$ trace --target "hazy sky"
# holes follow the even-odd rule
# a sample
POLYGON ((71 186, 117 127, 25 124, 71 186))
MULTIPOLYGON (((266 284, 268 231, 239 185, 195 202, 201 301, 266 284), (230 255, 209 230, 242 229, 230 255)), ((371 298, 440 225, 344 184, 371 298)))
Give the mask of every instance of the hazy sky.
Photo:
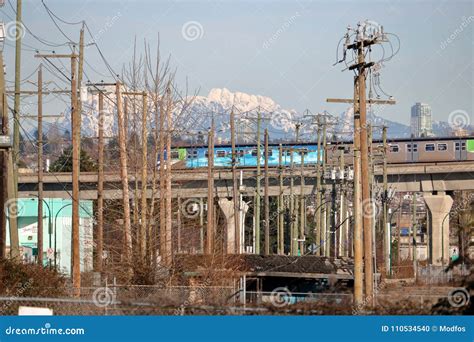
MULTIPOLYGON (((210 89, 225 87, 231 90, 263 95, 271 97, 284 108, 317 112, 325 109, 335 114, 345 110, 345 105, 325 104, 326 97, 352 97, 352 71, 342 71, 343 65, 332 66, 336 58, 336 46, 348 25, 355 26, 359 20, 370 19, 384 25, 385 31, 397 34, 402 42, 399 54, 386 63, 381 73, 381 85, 385 92, 395 97, 399 104, 375 112, 389 119, 409 123, 410 105, 418 101, 432 105, 434 120, 447 120, 449 113, 456 110, 467 111, 473 120, 473 42, 474 10, 473 1, 197 1, 158 1, 146 0, 124 1, 74 1, 45 0, 46 4, 60 17, 69 22, 86 20, 109 63, 117 72, 132 57, 134 36, 141 47, 144 38, 155 44, 160 33, 162 55, 171 55, 172 65, 177 68, 180 84, 188 77, 190 88, 200 88, 200 95, 206 95, 210 89), (197 28, 197 40, 193 34, 192 28, 197 28), (184 32, 187 24, 191 26, 188 33, 184 32)), ((39 37, 55 43, 62 43, 67 40, 56 28, 39 0, 24 0, 23 17, 25 24, 39 37)), ((38 65, 31 47, 59 52, 70 52, 68 47, 47 47, 27 33, 24 42, 22 78, 28 76, 38 65)), ((93 46, 86 49, 86 74, 93 81, 112 80, 97 73, 110 74, 93 46)), ((8 81, 14 80, 14 40, 8 40, 5 49, 8 81)), ((59 23, 63 31, 74 40, 78 39, 79 27, 59 23)), ((7 27, 14 13, 7 2, 1 12, 7 27)), ((63 81, 56 79, 59 85, 66 86, 63 81)), ((44 79, 54 79, 48 73, 44 79)))

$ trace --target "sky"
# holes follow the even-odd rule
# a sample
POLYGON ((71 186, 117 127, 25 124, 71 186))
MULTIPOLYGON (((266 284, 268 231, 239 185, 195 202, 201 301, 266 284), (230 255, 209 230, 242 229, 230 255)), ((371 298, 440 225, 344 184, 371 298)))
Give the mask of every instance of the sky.
MULTIPOLYGON (((383 91, 396 99, 397 105, 374 108, 375 114, 403 123, 409 124, 410 108, 416 101, 431 104, 434 120, 448 121, 448 115, 454 111, 467 111, 473 124, 473 97, 473 54, 474 1, 245 1, 164 1, 142 0, 119 1, 109 0, 43 0, 58 17, 68 22, 86 21, 98 45, 114 71, 120 72, 123 65, 131 60, 135 37, 140 51, 145 39, 155 47, 159 36, 162 56, 171 56, 171 64, 177 71, 179 84, 184 88, 187 79, 189 89, 198 89, 200 95, 207 95, 210 89, 226 87, 230 90, 271 97, 284 108, 302 112, 307 109, 314 113, 327 110, 334 115, 346 110, 346 105, 325 103, 328 97, 353 97, 353 73, 340 64, 333 66, 336 60, 336 48, 348 25, 355 27, 359 21, 368 19, 383 25, 385 31, 396 34, 401 42, 400 52, 382 66, 380 80, 383 91)), ((39 0, 23 0, 23 22, 41 40, 61 44, 68 40, 54 24, 39 0)), ((27 32, 23 40, 25 44, 22 54, 22 79, 35 70, 39 62, 34 56, 34 48, 44 52, 69 53, 69 46, 50 47, 39 41, 27 32)), ((0 12, 7 29, 7 37, 4 49, 7 81, 14 80, 14 39, 10 36, 14 14, 7 0, 0 12)), ((93 45, 86 48, 86 79, 93 81, 111 81, 110 73, 93 45)), ((74 41, 78 40, 80 26, 58 22, 61 30, 74 41)), ((45 80, 53 80, 62 87, 67 87, 67 81, 46 72, 45 80)), ((68 61, 57 61, 56 65, 68 75, 68 61)), ((91 41, 90 35, 86 34, 86 43, 91 41)), ((16 7, 16 0, 10 0, 11 4, 16 7)), ((66 106, 67 98, 62 100, 66 106)))

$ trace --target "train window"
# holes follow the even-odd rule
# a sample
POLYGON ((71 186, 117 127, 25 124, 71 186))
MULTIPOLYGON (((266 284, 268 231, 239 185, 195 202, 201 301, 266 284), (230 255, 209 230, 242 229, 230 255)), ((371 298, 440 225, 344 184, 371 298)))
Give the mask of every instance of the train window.
POLYGON ((412 152, 412 145, 410 144, 405 145, 407 146, 407 152, 412 152))
POLYGON ((298 151, 298 154, 301 155, 303 154, 306 155, 308 154, 308 150, 306 149, 302 149, 298 151))
POLYGON ((192 151, 188 151, 187 158, 189 159, 196 158, 198 154, 199 153, 195 150, 190 150, 192 151))
POLYGON ((209 154, 208 155, 208 151, 205 152, 205 157, 208 158, 209 154))
POLYGON ((418 150, 417 146, 418 148, 418 145, 416 144, 417 143, 413 144, 413 152, 417 152, 418 150))
POLYGON ((457 142, 455 144, 455 150, 458 151, 460 150, 460 144, 461 143, 457 142))
POLYGON ((179 159, 179 151, 175 150, 172 150, 171 153, 171 159, 179 159))
POLYGON ((238 153, 239 158, 240 157, 244 157, 244 152, 245 154, 244 150, 239 150, 238 153))
POLYGON ((435 144, 433 143, 428 143, 430 144, 426 144, 425 147, 425 151, 430 152, 435 151, 435 144))
POLYGON ((226 155, 226 151, 222 150, 218 150, 217 153, 217 157, 225 157, 226 155))
POLYGON ((438 146, 438 151, 447 151, 447 144, 445 143, 438 143, 437 148, 438 146))
POLYGON ((463 142, 461 144, 461 150, 464 150, 462 151, 466 150, 466 144, 467 143, 463 142))
POLYGON ((257 149, 252 149, 251 154, 251 155, 256 157, 257 155, 257 149))
POLYGON ((398 153, 399 151, 399 145, 390 145, 389 147, 389 151, 392 153, 398 153))
POLYGON ((270 148, 268 151, 268 156, 271 157, 273 156, 273 152, 270 148))

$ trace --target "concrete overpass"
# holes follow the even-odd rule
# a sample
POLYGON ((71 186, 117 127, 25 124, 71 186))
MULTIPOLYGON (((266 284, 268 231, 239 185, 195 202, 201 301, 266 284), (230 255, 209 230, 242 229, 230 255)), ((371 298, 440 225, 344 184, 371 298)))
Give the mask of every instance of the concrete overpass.
MULTIPOLYGON (((474 162, 470 161, 460 162, 395 164, 388 165, 388 182, 390 187, 402 192, 422 192, 427 206, 431 214, 430 225, 430 261, 436 265, 446 265, 449 261, 449 220, 445 220, 451 209, 453 199, 445 193, 460 190, 474 190, 474 162)), ((172 197, 189 198, 207 198, 207 169, 195 169, 191 170, 175 169, 172 175, 172 197)), ((294 176, 294 194, 301 194, 302 190, 306 196, 314 193, 316 177, 316 170, 314 166, 302 169, 297 167, 292 170, 287 168, 282 171, 284 180, 283 195, 290 195, 290 178, 294 176), (304 187, 300 185, 301 174, 305 177, 304 187)), ((72 175, 68 173, 45 173, 44 178, 44 198, 69 198, 72 193, 72 175)), ((215 195, 219 199, 219 205, 225 214, 227 208, 232 206, 232 202, 225 199, 232 197, 232 174, 230 169, 224 169, 216 168, 214 173, 215 187, 215 195)), ((105 173, 104 188, 104 199, 122 199, 121 182, 119 173, 105 173)), ((82 173, 80 177, 81 187, 80 198, 93 200, 97 198, 97 173, 82 173)), ((33 173, 19 175, 19 197, 37 196, 37 175, 33 173)), ((253 197, 255 192, 256 169, 241 169, 244 187, 240 189, 244 196, 253 197)), ((269 196, 276 196, 280 194, 279 179, 279 169, 271 168, 268 175, 270 179, 269 196)), ((228 240, 232 244, 233 220, 229 220, 226 215, 228 240)), ((382 168, 378 164, 375 168, 376 183, 382 183, 382 168)), ((131 189, 135 186, 134 176, 130 174, 129 179, 131 189)), ((324 186, 330 188, 334 184, 328 178, 324 186)), ((150 189, 147 194, 150 199, 152 194, 150 189)), ((134 195, 134 191, 130 191, 131 199, 134 195)), ((142 187, 138 179, 138 188, 142 187)), ((158 189, 155 198, 159 198, 158 189)))
MULTIPOLYGON (((403 192, 423 192, 427 193, 446 192, 461 190, 474 190, 474 162, 470 161, 463 162, 388 164, 388 183, 390 187, 403 192)), ((172 179, 173 197, 187 198, 192 197, 207 197, 207 169, 173 169, 172 179)), ((44 197, 55 198, 69 198, 72 190, 72 173, 44 173, 44 197)), ((216 168, 214 173, 215 187, 215 195, 219 197, 231 197, 232 191, 232 174, 230 169, 216 168)), ((106 172, 104 178, 104 199, 121 199, 121 179, 118 172, 106 172)), ((97 173, 83 172, 80 176, 81 189, 80 193, 81 199, 97 199, 97 173)), ((37 196, 37 173, 25 173, 19 175, 19 197, 37 196)), ((253 196, 257 171, 253 169, 242 169, 242 175, 244 186, 242 190, 244 196, 253 196)), ((300 187, 301 168, 296 167, 292 172, 289 168, 283 169, 284 187, 284 194, 289 194, 289 180, 293 175, 295 186, 294 192, 300 194, 300 187)), ((314 167, 305 167, 302 173, 305 179, 304 193, 308 195, 314 191, 316 172, 314 167)), ((272 167, 269 171, 270 185, 269 192, 271 197, 279 195, 279 187, 278 182, 279 170, 272 167)), ((378 164, 375 168, 375 176, 377 184, 382 181, 382 168, 378 164)), ((130 188, 134 188, 135 180, 133 174, 129 174, 130 188)), ((326 186, 332 187, 332 180, 327 180, 326 186)), ((152 197, 150 189, 147 197, 152 197)), ((129 193, 133 197, 133 191, 129 193)), ((140 188, 140 179, 138 181, 140 188)))

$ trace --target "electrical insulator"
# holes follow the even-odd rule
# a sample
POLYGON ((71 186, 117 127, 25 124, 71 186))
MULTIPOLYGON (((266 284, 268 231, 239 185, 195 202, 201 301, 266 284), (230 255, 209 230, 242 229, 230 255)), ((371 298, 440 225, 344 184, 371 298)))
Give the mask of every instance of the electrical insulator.
POLYGON ((349 180, 353 180, 354 176, 354 171, 353 169, 349 169, 348 172, 348 178, 349 180))

